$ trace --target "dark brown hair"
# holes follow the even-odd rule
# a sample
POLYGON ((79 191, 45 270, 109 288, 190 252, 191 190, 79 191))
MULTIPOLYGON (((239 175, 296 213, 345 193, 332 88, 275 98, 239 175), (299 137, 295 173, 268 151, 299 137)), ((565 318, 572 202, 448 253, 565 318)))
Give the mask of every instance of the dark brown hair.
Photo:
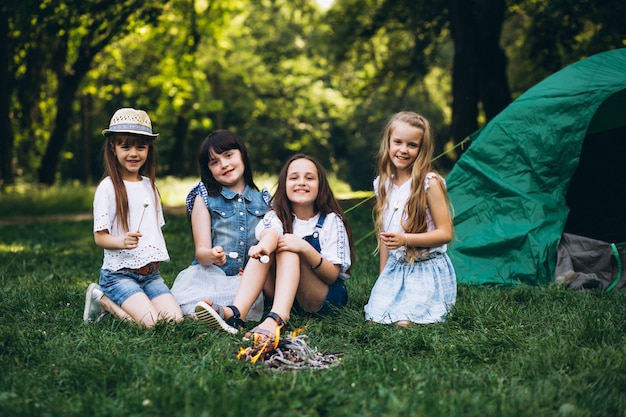
POLYGON ((258 191, 258 188, 254 182, 248 151, 244 143, 240 137, 231 131, 225 130, 216 130, 206 137, 200 147, 198 159, 201 179, 205 186, 209 195, 215 196, 221 192, 222 186, 214 177, 208 165, 211 158, 211 153, 220 154, 229 150, 235 149, 240 151, 244 168, 243 178, 245 183, 252 188, 258 191))

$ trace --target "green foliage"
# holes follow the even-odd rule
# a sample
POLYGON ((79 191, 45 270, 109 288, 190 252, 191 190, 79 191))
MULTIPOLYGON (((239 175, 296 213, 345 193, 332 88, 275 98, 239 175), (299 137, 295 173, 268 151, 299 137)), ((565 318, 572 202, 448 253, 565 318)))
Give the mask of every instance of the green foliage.
MULTIPOLYGON (((4 102, 0 140, 0 180, 11 181, 13 177, 35 182, 38 170, 57 164, 57 175, 47 180, 95 180, 101 176, 101 133, 115 110, 126 105, 147 109, 159 134, 159 175, 196 176, 196 153, 199 143, 214 128, 235 130, 249 145, 255 170, 274 175, 287 157, 296 152, 310 153, 354 189, 369 189, 375 173, 373 157, 385 119, 398 110, 413 109, 428 115, 437 137, 438 152, 450 138, 453 48, 449 26, 450 1, 336 0, 329 10, 322 10, 315 1, 171 0, 167 2, 71 0, 55 1, 7 0, 0 7, 9 27, 3 35, 0 60, 7 63, 7 82, 0 91, 4 102)), ((508 72, 514 97, 561 66, 600 50, 623 46, 626 38, 621 19, 624 2, 510 0, 501 42, 509 60, 508 72)))
POLYGON ((626 13, 626 3, 619 0, 610 0, 601 2, 570 0, 513 0, 509 2, 509 14, 507 21, 509 28, 504 35, 505 43, 510 62, 523 62, 524 66, 511 65, 509 70, 511 85, 515 91, 524 91, 547 76, 563 67, 593 54, 607 50, 626 46, 626 30, 620 17, 626 13))

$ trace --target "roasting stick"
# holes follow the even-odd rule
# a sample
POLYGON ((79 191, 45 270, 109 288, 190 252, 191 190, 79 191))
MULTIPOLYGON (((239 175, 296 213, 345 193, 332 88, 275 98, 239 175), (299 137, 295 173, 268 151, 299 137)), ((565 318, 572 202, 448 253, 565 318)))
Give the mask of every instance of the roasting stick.
MULTIPOLYGON (((269 256, 265 255, 264 255, 259 258, 259 260, 260 262, 265 264, 269 262, 269 256)), ((231 259, 235 259, 238 257, 238 253, 233 251, 234 252, 229 252, 228 255, 231 259)))
POLYGON ((143 220, 146 209, 149 205, 149 200, 147 199, 145 199, 143 205, 143 209, 139 224, 137 230, 139 231, 143 220))

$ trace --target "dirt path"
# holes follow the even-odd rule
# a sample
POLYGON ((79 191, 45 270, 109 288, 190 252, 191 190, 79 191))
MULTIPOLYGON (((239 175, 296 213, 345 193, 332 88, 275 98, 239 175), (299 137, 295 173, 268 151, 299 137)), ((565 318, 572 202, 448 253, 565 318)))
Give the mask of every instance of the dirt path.
MULTIPOLYGON (((71 221, 93 220, 93 216, 92 213, 75 213, 73 214, 59 214, 35 216, 15 216, 0 218, 0 226, 18 224, 39 223, 48 222, 71 221)), ((185 214, 185 207, 181 206, 166 206, 164 210, 165 215, 174 215, 176 216, 185 214)))

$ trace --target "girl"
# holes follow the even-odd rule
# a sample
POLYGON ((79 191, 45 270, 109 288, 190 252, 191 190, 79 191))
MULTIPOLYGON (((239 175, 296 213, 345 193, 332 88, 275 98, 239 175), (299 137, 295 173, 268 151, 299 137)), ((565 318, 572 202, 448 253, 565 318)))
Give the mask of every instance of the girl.
POLYGON ((411 112, 400 112, 391 117, 386 126, 378 154, 378 167, 379 175, 374 181, 374 188, 377 198, 375 209, 376 229, 380 231, 378 237, 378 248, 380 252, 380 275, 372 289, 369 301, 365 308, 366 320, 387 324, 392 323, 404 326, 414 323, 430 323, 444 320, 445 316, 456 300, 456 279, 453 267, 446 253, 446 245, 452 238, 452 225, 444 180, 431 167, 434 144, 429 122, 421 115, 411 112))
MULTIPOLYGON (((222 129, 207 136, 201 146, 198 161, 200 166, 201 180, 188 194, 186 204, 191 223, 195 247, 195 258, 191 266, 180 272, 172 287, 172 292, 179 303, 185 315, 193 315, 196 304, 206 299, 222 304, 231 304, 240 281, 244 265, 248 262, 248 251, 250 246, 257 243, 254 230, 257 224, 269 208, 264 197, 269 201, 269 195, 266 191, 262 194, 254 183, 247 148, 241 139, 234 133, 222 129)), ((248 316, 254 320, 260 320, 263 312, 263 297, 259 293, 248 316)))
POLYGON ((120 318, 133 321, 151 329, 159 319, 180 321, 183 313, 159 273, 160 262, 170 261, 161 229, 165 222, 155 180, 155 153, 153 141, 159 135, 152 132, 152 124, 146 111, 123 107, 114 113, 108 129, 102 130, 105 137, 104 151, 105 173, 95 192, 94 203, 94 242, 104 249, 104 259, 100 276, 100 289, 94 284, 90 285, 86 299, 85 318, 90 319, 102 307, 120 318))
POLYGON ((299 308, 312 313, 327 313, 331 306, 342 307, 347 304, 347 290, 344 282, 351 264, 351 231, 344 218, 343 212, 333 195, 322 166, 311 157, 298 153, 290 159, 280 172, 277 190, 271 202, 271 209, 257 226, 256 231, 259 243, 249 249, 249 256, 262 261, 249 263, 244 272, 241 284, 232 305, 224 306, 208 303, 199 303, 196 307, 197 316, 212 326, 235 333, 244 322, 256 297, 264 288, 266 295, 273 299, 271 310, 262 323, 245 335, 259 342, 276 337, 278 328, 283 326, 289 319, 291 310, 295 302, 299 308), (271 264, 275 264, 275 275, 267 277, 271 264), (264 257, 270 257, 269 263, 262 263, 264 257))

